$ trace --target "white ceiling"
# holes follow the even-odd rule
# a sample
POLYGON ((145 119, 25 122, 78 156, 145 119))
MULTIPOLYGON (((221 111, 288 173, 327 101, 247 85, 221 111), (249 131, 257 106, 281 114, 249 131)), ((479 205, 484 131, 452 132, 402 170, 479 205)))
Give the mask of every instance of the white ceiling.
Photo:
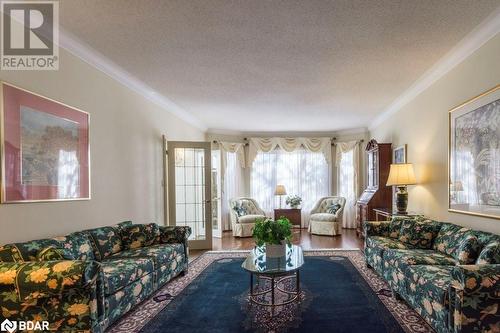
POLYGON ((377 1, 347 0, 270 1, 266 0, 181 0, 177 1, 145 0, 62 0, 60 4, 60 20, 63 28, 120 67, 200 120, 211 131, 328 131, 366 127, 425 72, 500 5, 500 0, 381 0, 377 1))

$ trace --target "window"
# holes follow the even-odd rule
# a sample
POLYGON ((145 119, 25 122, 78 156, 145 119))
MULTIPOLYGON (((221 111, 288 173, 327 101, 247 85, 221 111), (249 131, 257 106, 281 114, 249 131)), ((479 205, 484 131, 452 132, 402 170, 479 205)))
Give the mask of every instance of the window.
MULTIPOLYGON (((274 196, 275 188, 277 184, 283 184, 288 194, 295 194, 300 196, 303 200, 301 205, 302 209, 302 223, 308 221, 308 216, 310 211, 319 198, 329 195, 330 191, 330 186, 329 167, 322 153, 310 152, 302 149, 292 152, 287 152, 277 149, 271 152, 259 152, 252 165, 251 176, 251 196, 258 202, 261 207, 269 216, 273 216, 273 209, 279 207, 279 198, 274 196)), ((283 197, 283 208, 285 208, 284 199, 283 197)))

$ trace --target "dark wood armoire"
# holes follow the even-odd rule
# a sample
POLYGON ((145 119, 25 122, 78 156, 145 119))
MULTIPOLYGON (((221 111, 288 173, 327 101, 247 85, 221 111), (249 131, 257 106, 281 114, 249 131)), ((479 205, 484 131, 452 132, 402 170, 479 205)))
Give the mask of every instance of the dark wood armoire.
POLYGON ((366 149, 366 176, 367 186, 358 200, 356 207, 356 233, 358 237, 363 237, 363 221, 376 221, 374 208, 380 208, 392 210, 392 187, 386 185, 392 159, 392 154, 391 143, 378 143, 373 139, 368 142, 366 149))

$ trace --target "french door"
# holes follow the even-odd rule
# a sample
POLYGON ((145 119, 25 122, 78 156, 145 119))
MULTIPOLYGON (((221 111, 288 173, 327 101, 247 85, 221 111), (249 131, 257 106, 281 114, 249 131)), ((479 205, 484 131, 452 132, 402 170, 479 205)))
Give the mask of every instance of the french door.
POLYGON ((167 145, 168 155, 168 207, 169 225, 182 226, 190 226, 193 232, 189 238, 189 247, 192 249, 212 249, 212 232, 211 183, 212 174, 211 165, 211 147, 209 142, 198 142, 168 141, 167 145))

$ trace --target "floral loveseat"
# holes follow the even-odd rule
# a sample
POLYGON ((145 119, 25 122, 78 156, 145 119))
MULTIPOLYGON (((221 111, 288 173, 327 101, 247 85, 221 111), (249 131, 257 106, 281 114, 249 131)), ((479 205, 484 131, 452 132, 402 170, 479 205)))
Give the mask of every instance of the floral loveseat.
POLYGON ((432 326, 440 333, 459 332, 500 332, 500 236, 485 232, 476 231, 456 225, 429 220, 414 220, 406 218, 394 218, 387 222, 364 222, 365 237, 365 254, 367 265, 377 271, 389 284, 395 296, 402 298, 411 306, 432 326))
POLYGON ((5 245, 0 247, 0 323, 6 318, 12 321, 49 321, 50 330, 61 332, 102 332, 137 304, 144 300, 162 285, 186 270, 188 265, 187 248, 187 239, 191 232, 190 227, 165 227, 154 224, 134 224, 128 221, 114 226, 109 226, 73 233, 66 236, 5 245))

